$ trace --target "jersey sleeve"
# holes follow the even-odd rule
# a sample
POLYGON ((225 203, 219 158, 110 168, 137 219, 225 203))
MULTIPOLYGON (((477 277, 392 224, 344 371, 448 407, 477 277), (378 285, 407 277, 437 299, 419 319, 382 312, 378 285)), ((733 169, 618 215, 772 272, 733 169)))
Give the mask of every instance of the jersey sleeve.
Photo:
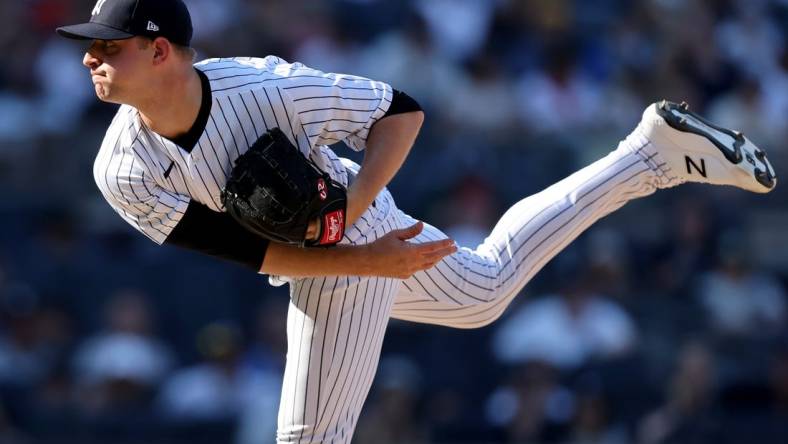
POLYGON ((326 73, 305 66, 299 63, 277 65, 275 69, 276 74, 285 76, 279 87, 291 101, 295 112, 312 146, 321 145, 330 145, 343 140, 350 148, 359 151, 365 149, 368 135, 372 126, 385 115, 392 101, 392 89, 390 85, 362 77, 344 74, 326 73))
POLYGON ((166 190, 159 186, 147 177, 144 169, 135 165, 139 162, 131 156, 127 155, 114 158, 105 165, 98 158, 94 170, 94 177, 98 186, 105 198, 114 210, 127 222, 143 234, 158 244, 163 244, 185 213, 190 201, 189 197, 166 190))
POLYGON ((115 211, 127 222, 147 237, 158 244, 172 245, 238 263, 258 272, 262 265, 269 242, 247 231, 228 214, 214 211, 186 196, 166 190, 145 178, 144 169, 136 169, 132 167, 128 174, 107 174, 108 170, 96 168, 95 173, 96 181, 105 197, 115 211))

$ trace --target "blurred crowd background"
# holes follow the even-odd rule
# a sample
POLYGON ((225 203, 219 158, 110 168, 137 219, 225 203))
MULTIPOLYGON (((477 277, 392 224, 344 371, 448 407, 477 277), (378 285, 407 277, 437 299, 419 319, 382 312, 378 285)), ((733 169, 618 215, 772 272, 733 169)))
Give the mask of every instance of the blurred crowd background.
MULTIPOLYGON (((500 321, 484 329, 469 331, 391 322, 377 377, 357 429, 357 443, 788 443, 788 314, 785 287, 788 276, 788 188, 783 184, 766 197, 727 188, 683 186, 631 204, 593 227, 531 282, 500 321)), ((18 0, 0 2, 0 282, 0 440, 3 444, 272 443, 285 350, 286 289, 269 287, 265 278, 229 264, 151 243, 115 215, 92 183, 92 161, 116 107, 98 102, 80 58, 86 46, 56 38, 54 26, 87 20, 92 0, 18 0)), ((692 108, 723 124, 739 128, 768 151, 779 173, 788 171, 788 5, 786 0, 221 0, 186 0, 193 16, 199 57, 276 55, 327 71, 354 73, 386 81, 416 98, 427 111, 427 123, 408 161, 391 186, 401 208, 446 230, 463 245, 475 246, 507 207, 610 151, 635 126, 645 105, 662 98, 689 102, 692 108)))

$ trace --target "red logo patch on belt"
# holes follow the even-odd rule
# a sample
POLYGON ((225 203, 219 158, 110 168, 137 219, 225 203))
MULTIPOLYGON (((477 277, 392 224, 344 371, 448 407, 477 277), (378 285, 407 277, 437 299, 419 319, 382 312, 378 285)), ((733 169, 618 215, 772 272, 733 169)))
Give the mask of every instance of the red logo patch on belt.
POLYGON ((319 195, 321 200, 325 200, 327 197, 327 188, 325 182, 322 178, 319 178, 317 184, 317 188, 319 192, 319 195))
POLYGON ((325 214, 323 218, 323 235, 320 240, 320 244, 333 244, 338 242, 342 239, 344 232, 344 210, 339 210, 325 214))

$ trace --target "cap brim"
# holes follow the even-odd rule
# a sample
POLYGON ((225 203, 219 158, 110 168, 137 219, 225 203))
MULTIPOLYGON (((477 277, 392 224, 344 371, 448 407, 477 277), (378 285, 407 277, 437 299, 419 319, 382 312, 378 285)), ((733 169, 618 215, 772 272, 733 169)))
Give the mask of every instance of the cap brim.
POLYGON ((94 39, 103 40, 120 40, 132 38, 133 34, 98 23, 89 22, 80 24, 61 27, 57 28, 56 32, 63 37, 71 39, 84 40, 90 40, 94 39))

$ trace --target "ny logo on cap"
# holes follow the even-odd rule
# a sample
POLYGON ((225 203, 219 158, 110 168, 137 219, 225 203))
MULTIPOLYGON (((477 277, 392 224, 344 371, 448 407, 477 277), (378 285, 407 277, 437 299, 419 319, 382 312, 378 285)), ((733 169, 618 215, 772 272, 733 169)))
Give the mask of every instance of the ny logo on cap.
POLYGON ((100 14, 101 9, 106 2, 108 0, 98 0, 98 1, 92 11, 92 15, 95 16, 99 14, 100 14))

